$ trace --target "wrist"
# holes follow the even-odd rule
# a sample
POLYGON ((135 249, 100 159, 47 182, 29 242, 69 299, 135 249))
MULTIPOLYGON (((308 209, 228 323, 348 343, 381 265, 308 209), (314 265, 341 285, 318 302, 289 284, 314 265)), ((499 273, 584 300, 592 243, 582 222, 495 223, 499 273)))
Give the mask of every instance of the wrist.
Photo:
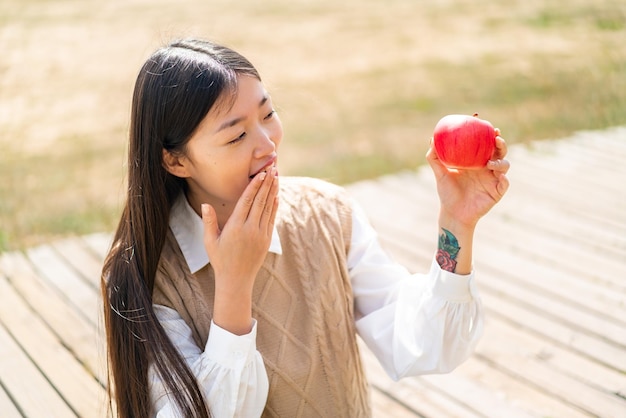
POLYGON ((445 214, 440 216, 439 221, 438 243, 436 260, 442 269, 453 273, 462 274, 469 274, 472 270, 472 255, 473 239, 475 228, 475 224, 467 224, 446 216, 445 214))
POLYGON ((440 228, 445 228, 449 230, 453 230, 459 235, 467 235, 472 236, 474 232, 478 222, 478 220, 464 220, 450 214, 442 209, 439 213, 438 222, 440 228))
POLYGON ((213 312, 213 321, 222 328, 236 335, 244 335, 250 332, 253 324, 252 315, 252 291, 245 289, 234 289, 230 287, 221 287, 216 284, 213 312))

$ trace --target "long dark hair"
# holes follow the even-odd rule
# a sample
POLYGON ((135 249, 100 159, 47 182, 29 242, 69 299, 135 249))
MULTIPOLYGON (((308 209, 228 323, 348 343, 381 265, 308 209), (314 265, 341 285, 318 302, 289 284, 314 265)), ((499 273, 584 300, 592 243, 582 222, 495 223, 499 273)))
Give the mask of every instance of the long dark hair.
POLYGON ((136 81, 132 104, 128 157, 128 191, 126 203, 109 253, 104 263, 101 282, 109 366, 109 397, 115 400, 117 415, 121 418, 149 417, 151 410, 147 368, 152 364, 165 383, 167 391, 186 417, 206 418, 210 415, 195 378, 159 323, 152 307, 152 292, 160 255, 166 238, 170 209, 173 203, 186 189, 185 181, 168 173, 163 166, 163 150, 184 154, 186 144, 203 118, 227 94, 236 92, 238 74, 245 74, 261 79, 249 61, 231 49, 202 40, 180 40, 159 49, 143 64, 136 81))

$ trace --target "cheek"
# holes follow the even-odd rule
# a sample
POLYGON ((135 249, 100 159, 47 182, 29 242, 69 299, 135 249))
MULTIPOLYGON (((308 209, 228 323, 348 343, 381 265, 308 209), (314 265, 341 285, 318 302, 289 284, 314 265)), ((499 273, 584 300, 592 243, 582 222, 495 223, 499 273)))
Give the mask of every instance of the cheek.
POLYGON ((276 117, 275 124, 272 131, 271 140, 276 144, 274 145, 278 146, 282 140, 283 136, 283 131, 282 124, 277 115, 276 117))
POLYGON ((222 171, 219 173, 215 173, 211 176, 204 179, 203 190, 209 195, 213 196, 222 206, 229 205, 234 205, 239 199, 241 195, 249 183, 246 178, 239 175, 232 175, 222 171))

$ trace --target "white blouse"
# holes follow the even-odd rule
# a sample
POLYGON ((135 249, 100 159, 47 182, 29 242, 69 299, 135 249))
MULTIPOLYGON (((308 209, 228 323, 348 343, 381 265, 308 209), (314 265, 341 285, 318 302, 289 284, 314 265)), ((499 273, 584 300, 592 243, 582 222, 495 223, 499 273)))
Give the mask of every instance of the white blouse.
MULTIPOLYGON (((376 234, 359 205, 353 201, 353 223, 351 243, 347 260, 355 303, 356 328, 359 335, 375 355, 391 378, 397 380, 403 377, 424 374, 449 372, 469 357, 482 332, 483 320, 482 306, 473 280, 474 274, 458 275, 442 270, 434 259, 427 275, 411 274, 402 266, 392 261, 380 246, 376 234)), ((262 357, 256 349, 256 321, 249 335, 237 336, 212 323, 206 345, 199 348, 194 341, 191 330, 177 312, 165 306, 153 305, 158 319, 196 377, 213 417, 259 417, 263 411, 269 389, 268 380, 262 357)), ((198 271, 209 262, 202 240, 203 228, 202 220, 192 209, 185 198, 181 198, 172 208, 170 226, 192 272, 198 271)), ((150 391, 154 417, 180 417, 174 402, 168 398, 165 387, 158 374, 150 368, 150 391)), ((275 230, 270 248, 271 252, 282 254, 279 237, 275 230)))

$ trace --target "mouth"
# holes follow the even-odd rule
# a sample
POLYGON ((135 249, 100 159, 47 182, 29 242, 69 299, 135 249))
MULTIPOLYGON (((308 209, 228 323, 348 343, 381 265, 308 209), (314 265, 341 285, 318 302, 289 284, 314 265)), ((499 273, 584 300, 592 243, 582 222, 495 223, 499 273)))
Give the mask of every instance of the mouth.
POLYGON ((268 172, 274 167, 276 167, 276 157, 273 157, 264 165, 257 171, 253 173, 253 174, 249 176, 249 180, 252 180, 254 177, 262 172, 268 172))

